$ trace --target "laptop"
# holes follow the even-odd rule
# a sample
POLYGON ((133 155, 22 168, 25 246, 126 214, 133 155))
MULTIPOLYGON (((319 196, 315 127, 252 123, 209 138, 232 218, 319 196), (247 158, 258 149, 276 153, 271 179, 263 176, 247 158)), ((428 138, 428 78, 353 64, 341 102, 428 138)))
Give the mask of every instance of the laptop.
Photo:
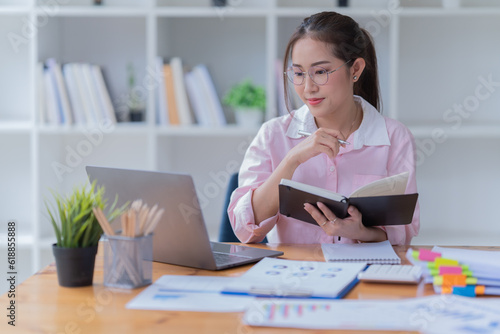
POLYGON ((284 254, 284 252, 215 242, 210 242, 192 177, 187 174, 164 172, 111 168, 94 166, 85 166, 90 182, 96 180, 97 184, 105 187, 105 196, 110 204, 114 202, 117 193, 118 197, 118 205, 122 205, 128 201, 132 202, 137 199, 141 199, 151 207, 156 204, 165 210, 163 215, 154 232, 153 239, 153 261, 210 270, 219 270, 256 262, 266 257, 276 257, 284 254))

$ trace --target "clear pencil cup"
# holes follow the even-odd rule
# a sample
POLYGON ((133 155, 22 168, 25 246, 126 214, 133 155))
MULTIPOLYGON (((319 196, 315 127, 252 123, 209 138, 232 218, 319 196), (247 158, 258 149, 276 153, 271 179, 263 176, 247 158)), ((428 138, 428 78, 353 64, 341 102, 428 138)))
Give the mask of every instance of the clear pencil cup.
POLYGON ((136 237, 112 236, 107 236, 108 241, 104 243, 104 285, 109 287, 124 288, 131 289, 151 284, 152 280, 152 262, 153 244, 152 233, 146 236, 136 237))

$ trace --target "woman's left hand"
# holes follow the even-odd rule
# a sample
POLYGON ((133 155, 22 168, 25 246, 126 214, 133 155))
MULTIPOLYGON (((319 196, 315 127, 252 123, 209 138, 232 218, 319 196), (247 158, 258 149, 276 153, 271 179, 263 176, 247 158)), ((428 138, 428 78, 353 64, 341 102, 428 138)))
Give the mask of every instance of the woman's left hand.
POLYGON ((338 236, 361 241, 380 241, 387 240, 387 237, 384 231, 380 229, 367 227, 362 224, 362 215, 356 207, 352 206, 348 206, 348 212, 350 216, 343 219, 338 218, 327 206, 320 202, 317 203, 318 208, 308 203, 304 203, 304 208, 315 220, 318 224, 325 232, 328 236, 338 236))

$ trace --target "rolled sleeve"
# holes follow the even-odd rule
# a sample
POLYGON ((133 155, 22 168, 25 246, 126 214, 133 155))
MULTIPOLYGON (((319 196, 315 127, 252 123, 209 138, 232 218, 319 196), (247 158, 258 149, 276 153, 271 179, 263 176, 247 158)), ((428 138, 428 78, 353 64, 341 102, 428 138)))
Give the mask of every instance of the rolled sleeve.
POLYGON ((228 214, 235 234, 242 243, 257 243, 262 241, 275 225, 278 217, 278 215, 273 216, 263 221, 258 225, 255 224, 255 221, 252 204, 252 196, 255 188, 246 191, 242 189, 238 189, 233 193, 230 206, 228 208, 228 214))
MULTIPOLYGON (((245 155, 239 174, 239 187, 233 192, 228 209, 228 215, 235 234, 242 243, 255 243, 260 242, 264 239, 268 232, 272 230, 278 219, 278 213, 256 224, 253 210, 252 199, 253 193, 271 174, 273 170, 273 157, 276 158, 269 148, 270 137, 276 124, 265 123, 261 128, 249 147, 245 155)), ((282 134, 282 129, 278 131, 282 134)))

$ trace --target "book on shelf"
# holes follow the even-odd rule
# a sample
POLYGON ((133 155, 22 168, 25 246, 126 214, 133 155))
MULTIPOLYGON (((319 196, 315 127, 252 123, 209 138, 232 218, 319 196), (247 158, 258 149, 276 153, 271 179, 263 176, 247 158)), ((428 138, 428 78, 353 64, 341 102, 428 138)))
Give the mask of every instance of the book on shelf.
POLYGON ((174 85, 174 91, 177 108, 179 119, 180 125, 190 125, 195 123, 191 111, 184 81, 184 71, 182 63, 181 58, 177 57, 173 57, 170 61, 170 63, 174 85))
POLYGON ((37 86, 39 97, 38 107, 40 110, 40 119, 41 123, 47 123, 52 125, 71 124, 95 124, 99 121, 105 119, 116 122, 116 118, 113 105, 100 66, 83 63, 66 63, 61 66, 55 59, 51 58, 46 61, 46 66, 43 70, 43 64, 38 66, 38 76, 42 77, 37 86))
POLYGON ((67 90, 69 98, 74 115, 75 119, 74 120, 76 124, 82 124, 86 123, 86 119, 84 105, 85 102, 80 95, 80 91, 74 70, 73 65, 68 63, 62 66, 62 70, 64 79, 67 85, 67 90))
POLYGON ((57 108, 60 115, 59 119, 61 124, 69 125, 73 123, 73 119, 72 112, 67 92, 65 83, 63 79, 61 67, 59 63, 53 58, 48 58, 46 62, 47 69, 50 74, 52 81, 53 89, 53 93, 56 98, 57 108))
POLYGON ((44 89, 44 64, 41 62, 37 62, 36 69, 36 84, 37 102, 37 106, 38 120, 42 125, 48 122, 47 118, 46 101, 46 95, 44 89))
POLYGON ((205 98, 205 93, 194 71, 190 71, 185 74, 185 78, 186 90, 188 94, 189 99, 191 103, 192 109, 196 118, 198 125, 203 126, 212 126, 211 122, 210 115, 206 112, 208 108, 205 98))
POLYGON ((155 66, 158 85, 155 91, 155 102, 156 120, 157 124, 161 125, 165 125, 169 124, 167 104, 167 100, 165 83, 165 79, 163 70, 163 66, 164 66, 162 57, 156 57, 155 62, 155 66))
POLYGON ((348 206, 353 205, 362 213, 362 222, 366 226, 405 225, 411 223, 417 200, 418 194, 405 194, 409 173, 405 172, 378 180, 372 182, 354 191, 349 197, 318 187, 299 182, 286 179, 282 179, 279 185, 279 210, 281 214, 312 224, 319 225, 304 208, 304 203, 309 203, 316 206, 316 202, 322 202, 338 217, 342 219, 348 217, 348 206))
POLYGON ((158 88, 155 94, 157 117, 157 124, 186 125, 197 124, 201 126, 222 126, 227 124, 224 112, 214 84, 211 76, 206 66, 202 64, 198 64, 189 70, 184 70, 180 57, 173 57, 169 62, 165 62, 159 56, 156 60, 157 71, 163 73, 162 77, 160 78, 158 88))
POLYGON ((44 100, 45 102, 45 106, 46 116, 43 118, 47 124, 52 125, 56 125, 61 124, 61 122, 58 103, 54 85, 52 78, 52 76, 50 72, 46 70, 43 74, 43 81, 44 85, 43 89, 45 96, 44 100))
POLYGON ((167 104, 168 118, 168 123, 171 125, 180 125, 180 121, 178 112, 177 108, 177 104, 174 86, 175 82, 173 76, 171 65, 169 63, 165 63, 163 66, 164 79, 165 85, 165 92, 167 104))
POLYGON ((117 122, 114 109, 106 86, 101 67, 97 65, 89 65, 89 69, 91 73, 93 81, 93 85, 96 89, 98 103, 102 112, 103 119, 110 120, 113 124, 117 122))
POLYGON ((204 117, 211 126, 222 126, 227 124, 224 112, 214 84, 210 74, 206 66, 202 64, 198 64, 200 65, 195 66, 192 71, 196 79, 196 83, 201 87, 199 88, 203 94, 203 103, 205 106, 202 111, 204 113, 204 117))
POLYGON ((81 72, 83 76, 83 81, 86 87, 87 97, 93 112, 96 120, 98 121, 104 118, 104 113, 99 103, 98 99, 98 95, 97 88, 94 84, 90 64, 83 63, 80 64, 81 72))
POLYGON ((84 115, 82 118, 86 124, 96 124, 98 119, 92 104, 91 100, 85 79, 84 80, 83 68, 82 64, 78 63, 71 63, 73 64, 68 64, 74 73, 75 79, 79 94, 82 108, 84 115))

